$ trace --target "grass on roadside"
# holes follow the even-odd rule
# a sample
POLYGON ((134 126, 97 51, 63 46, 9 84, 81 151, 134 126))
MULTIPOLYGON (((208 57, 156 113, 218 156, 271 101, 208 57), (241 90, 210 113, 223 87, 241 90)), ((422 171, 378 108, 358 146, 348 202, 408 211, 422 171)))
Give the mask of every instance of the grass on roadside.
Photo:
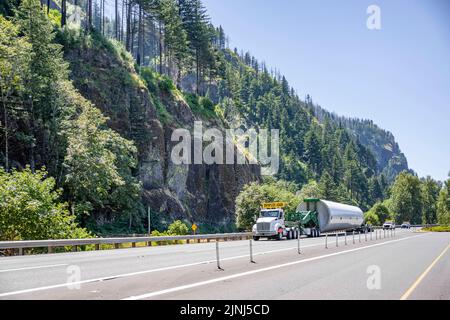
POLYGON ((435 227, 427 228, 423 229, 423 231, 432 232, 450 232, 450 226, 439 226, 435 227))

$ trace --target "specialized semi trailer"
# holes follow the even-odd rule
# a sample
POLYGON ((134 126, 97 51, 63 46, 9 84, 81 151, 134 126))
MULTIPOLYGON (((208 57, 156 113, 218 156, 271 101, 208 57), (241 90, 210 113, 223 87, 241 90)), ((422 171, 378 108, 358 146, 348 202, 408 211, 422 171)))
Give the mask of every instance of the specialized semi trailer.
POLYGON ((319 199, 306 199, 297 209, 297 211, 288 217, 289 220, 301 222, 303 235, 304 234, 311 237, 319 237, 321 233, 325 233, 339 231, 351 231, 362 232, 369 231, 370 228, 364 224, 364 215, 362 210, 358 207, 319 199))
POLYGON ((358 207, 317 199, 306 199, 297 209, 295 212, 284 212, 285 203, 276 203, 264 204, 261 210, 259 218, 253 228, 253 237, 255 241, 261 238, 273 238, 280 240, 284 238, 293 239, 303 234, 309 237, 318 237, 323 233, 339 231, 350 231, 363 232, 370 231, 370 228, 364 224, 364 218, 362 210, 358 207))

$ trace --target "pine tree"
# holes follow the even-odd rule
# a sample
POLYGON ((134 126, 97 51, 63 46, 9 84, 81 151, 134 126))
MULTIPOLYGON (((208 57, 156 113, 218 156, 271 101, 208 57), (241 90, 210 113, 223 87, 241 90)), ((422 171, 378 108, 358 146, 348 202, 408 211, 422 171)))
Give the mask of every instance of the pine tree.
MULTIPOLYGON (((437 209, 437 214, 438 222, 439 224, 449 226, 450 224, 450 178, 444 183, 444 186, 440 192, 438 200, 436 205, 437 209)), ((449 172, 449 177, 450 177, 450 173, 449 172)))
POLYGON ((316 132, 313 126, 310 131, 306 135, 304 143, 305 148, 304 157, 306 162, 310 165, 312 170, 319 176, 321 172, 322 161, 322 157, 321 153, 322 145, 316 132))
POLYGON ((437 223, 437 202, 441 188, 437 181, 433 180, 429 175, 426 179, 422 179, 421 183, 422 191, 423 205, 423 209, 422 224, 432 224, 437 223))
POLYGON ((25 89, 25 82, 29 75, 29 64, 31 57, 31 48, 26 37, 19 36, 19 28, 10 21, 0 15, 0 93, 3 115, 0 119, 2 120, 3 132, 4 138, 0 140, 4 140, 4 166, 7 172, 10 167, 9 162, 10 136, 14 136, 9 124, 13 119, 22 118, 24 110, 20 107, 23 100, 25 89))
POLYGON ((55 34, 51 23, 41 8, 38 0, 23 0, 19 8, 15 20, 21 31, 29 40, 33 54, 31 55, 29 76, 26 80, 26 98, 24 104, 28 111, 29 130, 27 134, 30 138, 29 143, 29 160, 32 170, 36 169, 36 164, 46 164, 48 169, 52 174, 56 169, 59 157, 57 145, 58 135, 57 135, 60 116, 64 109, 58 102, 59 95, 56 84, 61 79, 68 77, 68 64, 63 60, 62 46, 54 43, 55 34))
POLYGON ((179 10, 184 29, 186 30, 190 48, 195 60, 196 70, 196 88, 197 94, 199 94, 201 85, 202 73, 206 67, 211 66, 212 59, 212 55, 210 46, 210 42, 213 35, 206 10, 200 0, 178 0, 179 10))

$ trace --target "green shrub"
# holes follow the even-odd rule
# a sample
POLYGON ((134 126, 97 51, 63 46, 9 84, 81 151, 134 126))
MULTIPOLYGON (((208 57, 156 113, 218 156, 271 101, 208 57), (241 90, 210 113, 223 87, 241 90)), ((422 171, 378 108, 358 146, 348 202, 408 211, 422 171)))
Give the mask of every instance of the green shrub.
POLYGON ((200 105, 201 105, 203 109, 213 112, 214 112, 214 106, 213 101, 206 97, 200 97, 200 105))
POLYGON ((152 69, 147 67, 141 67, 139 72, 146 85, 148 89, 151 93, 158 94, 158 90, 159 90, 157 82, 157 77, 152 69))
POLYGON ((210 119, 219 117, 216 114, 216 109, 213 103, 209 98, 205 97, 200 97, 194 94, 190 93, 184 93, 184 98, 194 114, 210 119))
POLYGON ((165 76, 162 76, 158 84, 160 90, 164 92, 170 93, 171 91, 175 89, 175 87, 172 81, 169 77, 165 76))
POLYGON ((189 228, 186 224, 181 221, 177 220, 169 226, 168 230, 168 234, 177 236, 188 235, 189 233, 189 228))
POLYGON ((75 221, 75 216, 69 213, 66 203, 59 202, 62 191, 54 188, 56 184, 54 178, 48 177, 45 170, 37 170, 34 174, 28 166, 25 170, 21 171, 14 170, 10 173, 6 172, 3 168, 0 168, 0 240, 30 240, 53 239, 87 238, 92 236, 89 232, 84 229, 79 227, 75 221))

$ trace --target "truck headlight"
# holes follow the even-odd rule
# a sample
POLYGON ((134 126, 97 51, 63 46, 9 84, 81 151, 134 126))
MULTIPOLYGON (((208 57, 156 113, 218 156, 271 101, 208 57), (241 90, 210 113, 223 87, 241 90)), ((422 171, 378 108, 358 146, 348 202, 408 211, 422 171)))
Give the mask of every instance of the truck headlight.
POLYGON ((252 229, 255 233, 257 230, 257 225, 256 224, 252 226, 254 227, 252 229))

